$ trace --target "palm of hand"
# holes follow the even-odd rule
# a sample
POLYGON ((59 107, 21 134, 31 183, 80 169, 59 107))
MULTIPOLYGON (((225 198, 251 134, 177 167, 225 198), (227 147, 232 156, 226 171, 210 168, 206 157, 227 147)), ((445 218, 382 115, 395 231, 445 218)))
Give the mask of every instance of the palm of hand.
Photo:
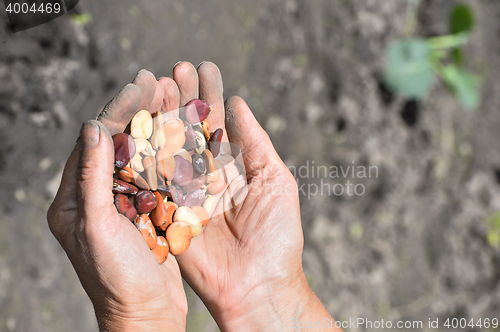
POLYGON ((301 272, 302 237, 296 199, 286 195, 276 196, 262 195, 251 186, 248 195, 242 203, 235 209, 210 220, 203 231, 192 243, 188 251, 180 257, 183 273, 192 287, 200 294, 206 294, 203 299, 209 302, 214 302, 221 298, 231 298, 238 302, 254 289, 269 282, 284 277, 282 271, 301 272))
MULTIPOLYGON (((118 305, 122 303, 138 306, 156 303, 161 307, 165 302, 174 303, 176 307, 187 311, 187 302, 183 289, 180 271, 175 257, 171 256, 165 264, 159 265, 152 255, 148 247, 133 224, 128 219, 112 210, 105 227, 87 231, 85 235, 85 249, 90 251, 88 255, 93 257, 92 261, 83 265, 80 275, 97 273, 100 279, 98 284, 102 284, 102 290, 95 289, 95 285, 88 285, 87 289, 94 289, 100 292, 104 291, 108 293, 106 299, 119 299, 118 305), (97 267, 97 271, 92 270, 97 267)), ((96 298, 104 294, 95 294, 96 298)))

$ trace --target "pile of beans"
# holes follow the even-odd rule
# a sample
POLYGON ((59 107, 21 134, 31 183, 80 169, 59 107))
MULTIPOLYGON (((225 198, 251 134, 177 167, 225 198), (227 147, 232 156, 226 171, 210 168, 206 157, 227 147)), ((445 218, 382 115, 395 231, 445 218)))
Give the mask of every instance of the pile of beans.
POLYGON ((191 101, 179 113, 174 119, 171 112, 165 113, 158 112, 152 115, 146 110, 139 111, 131 121, 127 133, 120 133, 113 136, 115 152, 115 172, 113 187, 114 201, 117 211, 132 221, 140 232, 160 265, 167 259, 169 251, 175 256, 187 250, 191 242, 191 238, 197 236, 207 222, 214 207, 214 197, 228 186, 223 163, 215 159, 219 154, 223 131, 219 128, 211 133, 206 119, 212 109, 206 102, 196 99, 191 101))

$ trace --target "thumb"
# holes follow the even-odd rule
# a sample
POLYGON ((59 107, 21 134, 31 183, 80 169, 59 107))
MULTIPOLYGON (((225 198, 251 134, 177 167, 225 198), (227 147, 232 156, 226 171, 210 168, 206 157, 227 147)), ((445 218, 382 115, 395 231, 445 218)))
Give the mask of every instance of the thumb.
POLYGON ((226 128, 230 142, 237 145, 241 149, 246 169, 250 171, 263 169, 265 167, 280 167, 284 165, 273 146, 269 136, 257 121, 246 103, 242 98, 235 96, 226 100, 225 105, 225 113, 226 117, 225 122, 226 128))
POLYGON ((77 172, 77 191, 79 214, 86 220, 91 220, 97 217, 101 217, 109 212, 113 211, 112 181, 114 166, 114 150, 111 137, 106 127, 100 122, 96 120, 90 120, 83 124, 80 137, 82 143, 82 147, 77 172))

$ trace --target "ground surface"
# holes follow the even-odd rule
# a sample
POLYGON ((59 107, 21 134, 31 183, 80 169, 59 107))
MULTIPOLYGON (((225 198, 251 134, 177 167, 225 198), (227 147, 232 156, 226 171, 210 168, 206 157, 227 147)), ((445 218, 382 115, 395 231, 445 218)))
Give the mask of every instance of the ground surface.
MULTIPOLYGON (((362 317, 374 320, 421 320, 454 318, 500 318, 500 249, 488 245, 484 220, 500 209, 500 147, 500 4, 497 0, 467 1, 474 9, 479 24, 467 50, 468 65, 483 77, 482 106, 472 114, 463 111, 439 81, 422 105, 389 94, 380 84, 384 46, 401 36, 405 22, 406 0, 332 1, 261 0, 159 1, 135 2, 130 0, 90 2, 82 0, 75 11, 91 14, 92 22, 82 27, 65 16, 46 25, 13 35, 9 32, 2 4, 0 18, 0 185, 0 331, 96 331, 92 308, 65 255, 46 227, 45 214, 58 186, 61 169, 76 139, 81 122, 95 116, 103 105, 143 67, 153 71, 158 77, 171 75, 171 66, 181 59, 195 63, 209 59, 220 66, 225 82, 226 97, 237 93, 246 99, 288 166, 299 168, 304 165, 347 166, 377 166, 379 177, 334 179, 309 175, 299 180, 299 184, 344 183, 364 184, 367 192, 361 196, 312 195, 300 197, 305 238, 304 267, 311 285, 333 316, 340 320, 362 317)), ((455 0, 425 0, 419 9, 417 35, 430 36, 447 34, 447 15, 455 0)), ((214 331, 218 329, 195 294, 188 289, 189 306, 188 331, 214 331)))

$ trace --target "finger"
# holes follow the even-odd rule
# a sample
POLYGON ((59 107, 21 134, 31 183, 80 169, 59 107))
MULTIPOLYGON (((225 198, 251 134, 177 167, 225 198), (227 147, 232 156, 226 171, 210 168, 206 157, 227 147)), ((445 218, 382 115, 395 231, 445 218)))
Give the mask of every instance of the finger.
POLYGON ((77 196, 79 213, 85 221, 101 219, 117 211, 113 207, 113 197, 112 195, 114 160, 113 146, 111 138, 105 126, 96 120, 89 120, 82 126, 81 135, 82 146, 78 168, 76 173, 77 183, 77 196))
POLYGON ((142 94, 141 89, 137 86, 133 84, 128 84, 107 104, 97 118, 97 120, 103 123, 108 129, 111 135, 118 133, 123 132, 133 117, 139 110, 141 104, 142 94))
MULTIPOLYGON (((224 113, 223 84, 221 74, 219 68, 211 62, 203 62, 198 66, 199 86, 199 98, 207 102, 214 110, 213 112, 208 115, 207 119, 209 123, 210 129, 212 132, 219 128, 224 128, 224 122, 225 118, 224 113)), ((227 134, 225 134, 226 141, 227 141, 227 134)))
POLYGON ((159 84, 163 87, 164 95, 162 108, 162 112, 166 113, 167 112, 173 111, 178 109, 180 104, 180 94, 179 89, 175 81, 168 77, 164 77, 159 80, 159 84))
POLYGON ((156 84, 155 93, 150 105, 147 110, 152 114, 154 114, 159 111, 160 111, 163 103, 164 96, 164 92, 163 87, 159 84, 161 83, 156 82, 156 84))
POLYGON ((142 69, 137 75, 132 83, 140 88, 142 95, 139 110, 147 110, 153 100, 156 91, 156 87, 157 82, 155 76, 150 72, 144 69, 142 69))
POLYGON ((199 97, 199 83, 198 74, 195 68, 191 63, 187 62, 182 62, 174 67, 173 72, 173 78, 178 86, 180 93, 180 107, 184 106, 190 101, 199 97))
POLYGON ((277 165, 284 166, 280 158, 276 152, 267 134, 257 121, 245 101, 239 97, 231 97, 225 103, 225 120, 227 132, 230 141, 240 147, 247 174, 250 178, 252 171, 257 171, 267 166, 277 165))

